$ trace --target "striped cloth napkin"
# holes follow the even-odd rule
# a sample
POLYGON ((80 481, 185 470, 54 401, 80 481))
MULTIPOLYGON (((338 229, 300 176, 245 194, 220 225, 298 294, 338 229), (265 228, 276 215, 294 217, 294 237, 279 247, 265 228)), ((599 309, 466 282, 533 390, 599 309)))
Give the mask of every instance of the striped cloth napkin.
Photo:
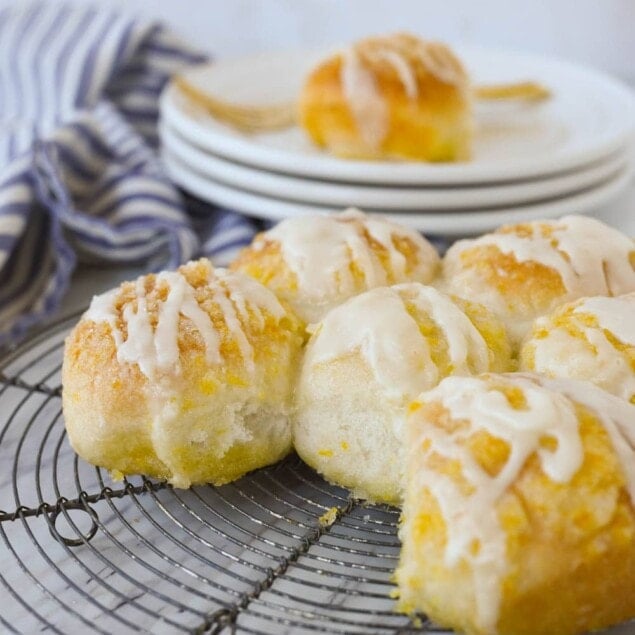
POLYGON ((36 2, 0 11, 0 346, 19 338, 28 328, 50 316, 59 305, 78 260, 108 263, 132 263, 148 261, 151 268, 174 267, 198 254, 207 255, 220 265, 232 257, 237 249, 249 242, 256 228, 251 221, 231 212, 206 209, 187 215, 181 195, 167 179, 155 152, 157 142, 158 95, 171 75, 185 65, 204 61, 204 57, 178 42, 161 26, 89 5, 36 2))

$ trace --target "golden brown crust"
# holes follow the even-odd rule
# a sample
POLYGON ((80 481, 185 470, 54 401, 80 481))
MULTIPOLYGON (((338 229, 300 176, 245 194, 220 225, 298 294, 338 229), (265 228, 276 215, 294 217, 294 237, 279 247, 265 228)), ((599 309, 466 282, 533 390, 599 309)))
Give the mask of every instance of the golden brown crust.
POLYGON ((632 320, 632 313, 635 306, 635 293, 611 298, 586 298, 559 306, 554 312, 535 321, 520 350, 519 361, 521 369, 555 377, 572 378, 591 381, 605 390, 635 404, 635 344, 623 336, 624 342, 601 323, 597 315, 584 306, 589 301, 600 300, 604 301, 617 321, 621 320, 627 326, 632 320))
POLYGON ((534 319, 550 312, 563 303, 587 296, 616 296, 635 290, 635 270, 632 265, 633 241, 616 230, 592 218, 574 215, 551 221, 539 221, 502 227, 493 232, 471 239, 460 240, 449 248, 443 260, 442 285, 447 292, 478 301, 495 311, 504 321, 515 345, 519 345, 528 332, 534 319))
MULTIPOLYGON (((220 353, 224 359, 238 361, 234 359, 239 353, 235 340, 230 334, 221 309, 213 298, 215 291, 209 281, 214 279, 214 268, 208 259, 203 258, 179 267, 178 272, 183 275, 194 290, 195 299, 199 305, 211 318, 214 328, 220 334, 220 353)), ((156 274, 150 273, 143 277, 142 282, 145 293, 146 305, 152 327, 156 328, 160 306, 166 300, 170 287, 167 281, 158 279, 156 274)), ((180 355, 187 358, 203 355, 205 351, 205 346, 201 335, 189 318, 180 314, 178 330, 179 334, 178 339, 180 355)), ((127 326, 123 316, 124 309, 129 306, 135 313, 137 309, 138 294, 136 282, 125 282, 121 285, 115 301, 115 310, 118 315, 117 327, 125 339, 127 335, 127 326)))
MULTIPOLYGON (((592 631, 632 618, 635 614, 635 600, 629 591, 635 583, 635 552, 632 547, 635 536, 635 513, 626 488, 621 465, 605 430, 591 413, 579 406, 580 431, 585 453, 584 464, 567 486, 555 484, 542 474, 535 456, 527 463, 503 508, 511 509, 514 504, 522 513, 525 523, 508 542, 509 558, 516 563, 506 582, 508 600, 503 606, 499 623, 500 632, 522 635, 540 632, 574 633, 592 631), (545 612, 545 598, 558 598, 557 606, 545 612)), ((508 513, 509 522, 514 523, 519 514, 508 513)))
MULTIPOLYGON (((229 266, 230 270, 244 273, 254 278, 272 290, 280 298, 286 301, 292 301, 298 290, 297 276, 288 267, 280 243, 276 240, 268 238, 267 233, 259 233, 254 239, 252 245, 242 249, 237 257, 229 266)), ((416 271, 421 264, 422 255, 417 245, 406 236, 393 235, 392 240, 393 246, 404 258, 406 263, 405 270, 406 275, 417 279, 416 271)), ((385 246, 373 238, 366 229, 362 228, 360 232, 368 246, 380 261, 386 273, 388 286, 404 281, 392 270, 389 254, 385 246)), ((360 291, 366 289, 363 273, 356 268, 355 262, 351 259, 350 268, 359 284, 360 291)))
POLYGON ((254 278, 272 290, 281 298, 287 297, 297 291, 297 277, 289 268, 286 262, 279 241, 268 239, 265 233, 259 233, 254 239, 251 246, 242 249, 238 256, 229 266, 229 270, 242 272, 254 278), (253 246, 257 244, 257 249, 253 246))
POLYGON ((151 415, 146 396, 147 390, 147 379, 136 365, 120 364, 117 359, 115 346, 109 325, 81 320, 66 340, 62 379, 65 423, 71 445, 79 455, 93 464, 116 469, 125 474, 141 473, 160 478, 169 477, 169 470, 154 452, 151 439, 151 415), (125 453, 120 452, 123 439, 127 447, 125 453), (117 456, 115 465, 112 458, 117 456))
POLYGON ((244 273, 254 278, 266 286, 291 307, 298 316, 307 323, 317 323, 331 309, 353 296, 375 287, 414 281, 429 284, 437 275, 440 268, 440 260, 435 248, 416 232, 380 217, 367 216, 358 210, 350 209, 342 213, 328 216, 312 216, 305 219, 288 219, 270 231, 258 234, 249 247, 245 248, 229 266, 230 270, 244 273))
POLYGON ((460 62, 446 46, 435 42, 426 42, 409 34, 398 34, 393 36, 370 38, 353 45, 362 66, 373 73, 379 97, 384 101, 388 112, 386 133, 378 147, 372 147, 360 135, 359 126, 345 92, 341 77, 344 58, 340 53, 326 60, 309 75, 302 91, 299 108, 300 122, 315 143, 343 157, 362 158, 404 158, 427 161, 450 161, 469 159, 472 131, 471 110, 467 76, 460 62), (416 88, 416 95, 409 94, 395 65, 383 54, 384 50, 399 56, 408 67, 416 88))
MULTIPOLYGON (((513 484, 496 505, 499 520, 505 532, 508 570, 502 583, 502 596, 496 632, 500 635, 575 634, 607 627, 635 616, 635 598, 631 591, 635 584, 635 512, 628 491, 623 468, 605 428, 594 413, 578 404, 576 408, 584 458, 581 466, 568 483, 557 483, 546 475, 536 454, 527 460, 513 484)), ((417 609, 426 611, 434 620, 472 635, 488 635, 478 626, 470 566, 464 561, 450 568, 442 557, 446 546, 446 525, 439 503, 424 486, 417 489, 417 465, 411 461, 406 508, 407 528, 398 577, 401 589, 401 608, 407 612, 417 609)), ((446 407, 439 401, 424 401, 412 406, 411 418, 423 424, 450 432, 461 431, 458 443, 467 447, 473 461, 491 476, 499 474, 509 459, 510 445, 485 431, 473 432, 471 421, 453 419, 446 407)), ((426 465, 451 480, 469 496, 471 485, 463 480, 462 464, 447 457, 421 451, 428 457, 426 465)), ((505 380, 498 388, 513 408, 522 410, 527 407, 523 395, 505 380)), ((554 450, 557 442, 551 437, 544 437, 542 446, 554 450)), ((409 442, 431 443, 416 433, 409 442)))
POLYGON ((546 312, 559 302, 566 292, 562 279, 557 271, 543 264, 533 261, 519 262, 514 255, 501 252, 497 246, 479 246, 463 251, 460 255, 461 264, 466 269, 471 269, 488 285, 505 298, 509 298, 513 305, 514 312, 531 316, 546 312))
POLYGON ((400 504, 405 450, 402 435, 402 423, 409 401, 422 390, 433 387, 444 377, 453 374, 461 375, 493 370, 502 372, 511 370, 510 348, 503 325, 485 308, 462 300, 447 298, 432 288, 417 284, 405 284, 386 289, 379 288, 363 294, 330 312, 321 323, 315 326, 304 357, 295 393, 294 424, 294 444, 299 456, 331 482, 352 489, 355 496, 389 504, 400 504))
MULTIPOLYGON (((111 323, 84 316, 66 340, 63 369, 63 399, 65 422, 70 441, 77 453, 91 463, 125 474, 140 473, 159 478, 169 478, 178 486, 204 482, 224 483, 246 472, 279 459, 290 449, 290 432, 286 419, 291 381, 302 341, 299 322, 290 314, 280 313, 274 315, 264 308, 257 313, 249 303, 254 298, 245 297, 247 316, 237 311, 232 331, 218 299, 219 292, 225 295, 225 304, 238 301, 216 278, 209 261, 202 260, 182 266, 179 271, 193 289, 198 306, 208 315, 219 338, 220 363, 208 361, 203 337, 190 318, 180 314, 177 321, 178 360, 175 365, 150 375, 144 374, 138 363, 120 359, 111 323), (246 360, 239 340, 242 336, 253 352, 253 360, 246 360)), ((169 291, 169 281, 151 274, 133 282, 124 283, 115 293, 112 304, 115 326, 123 340, 127 338, 126 313, 138 309, 138 287, 143 286, 151 330, 156 330, 161 305, 169 291)))

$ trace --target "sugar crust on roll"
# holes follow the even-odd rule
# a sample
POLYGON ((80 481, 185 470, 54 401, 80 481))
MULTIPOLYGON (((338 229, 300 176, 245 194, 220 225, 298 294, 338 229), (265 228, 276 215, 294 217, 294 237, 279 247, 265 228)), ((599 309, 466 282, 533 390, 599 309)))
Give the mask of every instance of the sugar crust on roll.
POLYGON ((479 373, 489 370, 508 371, 511 365, 510 349, 503 326, 483 307, 445 296, 433 288, 415 282, 370 290, 355 297, 333 310, 315 328, 304 357, 297 387, 293 420, 295 448, 302 458, 331 481, 353 489, 357 496, 376 501, 395 503, 400 501, 403 460, 402 443, 402 426, 407 404, 422 391, 437 384, 443 376, 479 373))
POLYGON ((536 320, 529 336, 521 348, 520 359, 521 369, 534 371, 554 377, 566 377, 589 380, 616 395, 635 403, 635 292, 621 296, 611 297, 594 296, 563 305, 550 315, 536 320))
POLYGON ((282 221, 272 229, 257 236, 249 247, 229 267, 251 275, 271 289, 291 306, 299 317, 308 323, 319 321, 330 309, 351 297, 371 288, 409 281, 428 283, 437 275, 440 259, 434 247, 416 231, 379 216, 367 215, 356 209, 349 209, 339 214, 293 218, 282 221))
POLYGON ((315 143, 342 157, 371 159, 384 158, 401 158, 426 161, 456 161, 470 159, 473 130, 472 112, 468 77, 461 63, 448 47, 440 43, 423 40, 410 34, 401 33, 395 35, 367 38, 330 57, 315 68, 306 81, 301 94, 299 107, 300 123, 315 143))
POLYGON ((413 403, 407 426, 408 465, 400 563, 397 574, 402 612, 425 611, 438 622, 472 635, 536 635, 544 633, 574 634, 599 629, 635 616, 635 601, 631 591, 635 582, 635 407, 589 383, 518 373, 514 374, 447 378, 413 403))
POLYGON ((287 312, 273 293, 246 275, 213 268, 205 259, 182 266, 178 271, 147 275, 96 298, 66 341, 63 371, 63 394, 65 421, 71 444, 80 456, 95 464, 123 474, 140 473, 167 479, 180 488, 202 482, 222 483, 281 458, 290 450, 291 440, 288 415, 291 384, 302 340, 297 320, 287 312))
POLYGON ((534 318, 544 315, 565 302, 592 295, 615 296, 635 291, 635 243, 631 238, 593 218, 573 215, 552 221, 538 221, 524 224, 504 226, 496 231, 474 239, 460 240, 449 249, 443 261, 442 290, 485 304, 504 320, 513 339, 518 342, 525 336, 534 318))

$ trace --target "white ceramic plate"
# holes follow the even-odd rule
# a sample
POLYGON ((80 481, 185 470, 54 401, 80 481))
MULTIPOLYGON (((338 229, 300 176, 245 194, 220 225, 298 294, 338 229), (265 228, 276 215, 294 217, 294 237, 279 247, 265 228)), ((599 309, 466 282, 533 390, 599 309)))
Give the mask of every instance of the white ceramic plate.
MULTIPOLYGON (((617 196, 629 183, 632 174, 628 168, 618 173, 613 179, 595 188, 545 204, 527 205, 495 210, 476 210, 460 213, 432 213, 418 212, 396 213, 390 210, 370 208, 364 210, 373 213, 379 213, 429 234, 455 237, 486 232, 504 223, 513 223, 574 213, 590 213, 604 205, 617 196)), ((164 149, 163 158, 170 177, 185 190, 206 201, 255 217, 274 220, 311 214, 333 212, 333 207, 306 204, 255 194, 218 183, 193 171, 164 149)))
POLYGON ((573 172, 531 181, 502 183, 496 186, 407 187, 353 184, 294 177, 267 171, 234 162, 204 151, 188 142, 165 123, 160 129, 163 146, 175 157, 194 171, 219 183, 255 193, 318 205, 371 207, 395 210, 460 211, 478 208, 518 204, 551 199, 593 187, 609 180, 626 166, 627 158, 625 150, 618 151, 605 159, 573 172))
MULTIPOLYGON (((335 158, 314 147, 298 126, 281 132, 248 136, 218 122, 190 103, 172 86, 167 88, 161 99, 162 118, 190 142, 208 151, 245 164, 286 173, 347 182, 420 185, 441 184, 471 184, 526 179, 567 171, 607 156, 626 144, 632 136, 635 112, 633 92, 613 78, 588 68, 542 56, 456 47, 476 83, 532 79, 541 81, 553 90, 553 97, 540 105, 510 104, 479 105, 474 160, 464 163, 430 164, 411 162, 352 161, 335 158)), ((188 79, 204 90, 236 103, 260 104, 293 100, 297 96, 306 73, 324 54, 296 52, 222 61, 189 69, 188 79)))

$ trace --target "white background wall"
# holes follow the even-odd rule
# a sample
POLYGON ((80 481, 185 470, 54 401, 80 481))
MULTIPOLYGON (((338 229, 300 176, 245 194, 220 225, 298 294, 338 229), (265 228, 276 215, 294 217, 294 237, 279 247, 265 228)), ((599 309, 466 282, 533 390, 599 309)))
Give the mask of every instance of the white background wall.
MULTIPOLYGON (((366 34, 408 29, 426 36, 462 43, 479 44, 552 53, 603 68, 635 81, 635 0, 99 0, 99 5, 114 5, 162 19, 198 45, 221 56, 265 50, 339 44, 366 34)), ((28 0, 0 0, 0 6, 23 3, 28 0)), ((92 0, 73 0, 81 3, 92 0)))

